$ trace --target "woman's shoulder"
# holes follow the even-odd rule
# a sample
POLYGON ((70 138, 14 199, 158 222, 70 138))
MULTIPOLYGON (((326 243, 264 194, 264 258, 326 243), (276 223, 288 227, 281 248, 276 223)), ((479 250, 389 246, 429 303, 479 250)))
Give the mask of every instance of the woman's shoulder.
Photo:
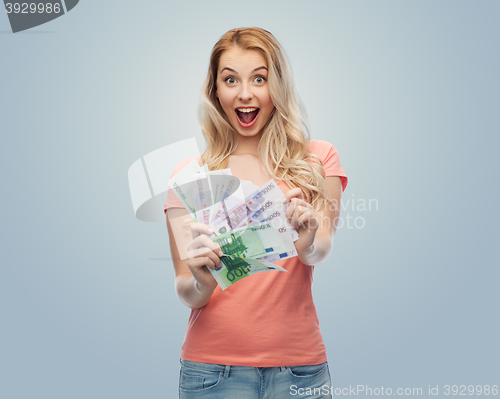
POLYGON ((342 168, 339 155, 335 146, 327 141, 323 140, 310 140, 309 145, 309 150, 313 153, 318 155, 322 162, 326 177, 327 176, 337 176, 341 177, 342 183, 342 189, 345 190, 348 181, 347 176, 342 168))
POLYGON ((314 140, 310 139, 308 145, 308 150, 317 155, 323 160, 329 156, 329 155, 336 154, 337 150, 334 145, 327 141, 323 140, 314 140))

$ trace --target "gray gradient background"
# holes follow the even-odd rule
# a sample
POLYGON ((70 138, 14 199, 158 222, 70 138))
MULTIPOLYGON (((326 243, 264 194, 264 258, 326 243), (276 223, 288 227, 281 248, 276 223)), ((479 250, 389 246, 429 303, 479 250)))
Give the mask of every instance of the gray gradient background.
POLYGON ((314 294, 335 388, 361 384, 372 387, 411 388, 450 384, 500 384, 499 345, 498 197, 499 91, 500 58, 498 48, 500 3, 496 1, 317 1, 231 2, 102 1, 86 0, 65 16, 28 31, 11 34, 6 13, 0 12, 0 109, 2 197, 0 303, 0 397, 8 399, 175 398, 177 393, 180 351, 189 311, 176 297, 165 224, 142 223, 133 216, 126 170, 138 158, 162 146, 193 136, 203 145, 196 112, 212 46, 227 29, 243 26, 258 26, 270 30, 283 45, 291 61, 299 92, 307 109, 313 138, 328 140, 338 149, 343 167, 350 180, 343 199, 378 199, 378 211, 343 210, 342 216, 365 218, 365 228, 339 228, 330 260, 315 270, 314 294))

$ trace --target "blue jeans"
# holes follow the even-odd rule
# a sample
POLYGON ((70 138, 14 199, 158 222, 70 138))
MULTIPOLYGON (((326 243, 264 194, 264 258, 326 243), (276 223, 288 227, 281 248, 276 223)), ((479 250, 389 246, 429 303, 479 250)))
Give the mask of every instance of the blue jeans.
POLYGON ((194 362, 180 359, 181 364, 179 386, 179 399, 199 398, 210 399, 249 399, 318 398, 332 398, 330 373, 327 362, 317 365, 282 367, 261 367, 231 366, 194 362))

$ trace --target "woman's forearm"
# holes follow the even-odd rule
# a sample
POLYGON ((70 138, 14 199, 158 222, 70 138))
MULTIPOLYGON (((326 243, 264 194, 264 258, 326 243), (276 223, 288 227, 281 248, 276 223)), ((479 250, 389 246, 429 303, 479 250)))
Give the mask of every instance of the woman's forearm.
POLYGON ((315 237, 314 242, 310 250, 306 252, 304 251, 298 256, 300 261, 306 265, 317 265, 323 263, 329 256, 331 252, 333 244, 333 238, 329 234, 322 232, 318 231, 315 237))
POLYGON ((217 285, 216 283, 213 287, 201 286, 191 274, 182 274, 176 277, 175 284, 176 292, 179 299, 187 306, 192 309, 197 309, 206 305, 211 297, 211 296, 217 285))

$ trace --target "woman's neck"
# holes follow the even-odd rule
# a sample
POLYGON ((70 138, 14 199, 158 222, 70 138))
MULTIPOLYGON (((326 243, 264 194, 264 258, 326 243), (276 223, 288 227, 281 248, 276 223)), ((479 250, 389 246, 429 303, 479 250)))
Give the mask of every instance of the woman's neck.
POLYGON ((258 145, 260 141, 261 136, 260 134, 255 136, 249 137, 239 136, 238 140, 237 149, 230 155, 239 155, 248 154, 258 156, 258 145))

